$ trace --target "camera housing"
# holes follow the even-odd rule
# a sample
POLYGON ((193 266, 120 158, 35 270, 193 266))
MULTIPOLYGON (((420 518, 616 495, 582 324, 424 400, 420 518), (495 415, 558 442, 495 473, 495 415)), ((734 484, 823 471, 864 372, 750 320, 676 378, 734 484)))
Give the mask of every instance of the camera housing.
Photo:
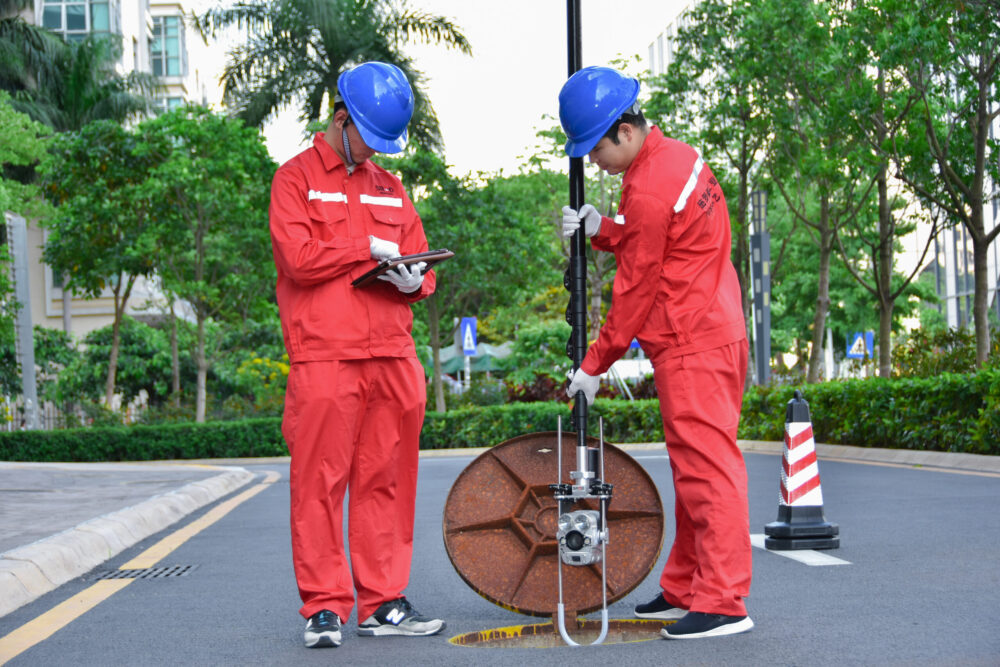
POLYGON ((564 513, 559 516, 556 535, 562 562, 568 565, 579 566, 590 565, 601 561, 601 551, 600 547, 604 538, 601 528, 601 513, 593 510, 578 510, 564 513))

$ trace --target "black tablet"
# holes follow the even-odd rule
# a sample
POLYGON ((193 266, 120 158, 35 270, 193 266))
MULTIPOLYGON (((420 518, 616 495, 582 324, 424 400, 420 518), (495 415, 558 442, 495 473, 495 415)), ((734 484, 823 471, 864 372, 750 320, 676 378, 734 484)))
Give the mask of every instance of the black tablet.
POLYGON ((400 265, 409 265, 421 262, 426 262, 425 271, 437 264, 455 255, 452 251, 445 249, 439 249, 430 251, 382 260, 374 268, 352 281, 353 287, 364 287, 375 281, 378 276, 400 265))

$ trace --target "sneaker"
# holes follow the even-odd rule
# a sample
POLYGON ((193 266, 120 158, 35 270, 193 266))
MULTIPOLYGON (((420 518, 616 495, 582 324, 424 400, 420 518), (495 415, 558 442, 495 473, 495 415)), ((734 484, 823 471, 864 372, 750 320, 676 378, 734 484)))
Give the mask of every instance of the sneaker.
POLYGON ((308 619, 304 635, 305 646, 309 648, 334 647, 340 646, 342 642, 341 625, 339 617, 331 611, 323 609, 312 616, 308 619))
POLYGON ((687 614, 687 610, 677 607, 671 605, 663 598, 662 594, 658 594, 655 598, 647 603, 636 605, 634 609, 634 615, 639 618, 649 619, 670 620, 677 620, 682 618, 687 614))
POLYGON ((439 619, 432 619, 422 615, 407 601, 405 596, 382 604, 375 613, 359 625, 358 634, 362 636, 387 636, 391 635, 420 636, 434 635, 444 629, 446 623, 439 619))
POLYGON ((747 616, 734 616, 696 612, 689 612, 686 616, 674 624, 661 629, 661 635, 668 639, 682 639, 712 637, 743 633, 751 630, 754 626, 753 621, 747 616))

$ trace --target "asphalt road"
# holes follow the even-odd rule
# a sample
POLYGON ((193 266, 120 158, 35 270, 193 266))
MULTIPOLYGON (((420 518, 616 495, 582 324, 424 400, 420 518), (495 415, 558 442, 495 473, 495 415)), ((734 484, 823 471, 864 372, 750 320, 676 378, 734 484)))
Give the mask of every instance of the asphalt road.
MULTIPOLYGON (((304 649, 289 543, 287 466, 282 460, 244 466, 259 477, 243 489, 132 547, 100 567, 0 619, 0 639, 19 638, 30 643, 9 665, 300 665, 338 663, 357 665, 587 665, 664 663, 695 665, 1000 665, 1000 615, 995 598, 1000 588, 1000 475, 820 460, 826 517, 841 526, 842 548, 822 553, 845 562, 835 565, 807 565, 777 553, 754 549, 754 580, 748 607, 757 627, 749 634, 705 640, 679 641, 655 640, 588 647, 494 648, 455 646, 447 640, 459 634, 542 621, 507 611, 485 600, 463 582, 447 558, 442 537, 442 514, 448 490, 472 456, 422 458, 418 496, 414 567, 407 596, 420 610, 445 618, 449 626, 441 635, 428 638, 358 638, 355 617, 346 621, 343 647, 323 650, 304 649), (156 563, 191 567, 183 576, 109 582, 98 575, 130 563, 166 538, 172 549, 156 563), (43 640, 36 641, 68 618, 72 621, 43 640)), ((667 543, 652 573, 634 591, 610 607, 611 619, 630 619, 632 606, 653 596, 672 533, 673 499, 665 453, 647 450, 633 454, 657 483, 668 519, 667 543)), ((752 534, 776 518, 780 458, 772 455, 747 453, 752 534)))

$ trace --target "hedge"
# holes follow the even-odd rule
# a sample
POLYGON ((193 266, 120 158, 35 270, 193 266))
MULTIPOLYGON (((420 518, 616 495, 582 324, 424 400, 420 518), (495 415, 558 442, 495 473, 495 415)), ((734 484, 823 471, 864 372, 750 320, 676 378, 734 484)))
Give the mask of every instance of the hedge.
MULTIPOLYGON (((1000 454, 1000 371, 989 369, 970 375, 945 374, 929 379, 857 379, 810 385, 751 387, 745 395, 739 433, 741 439, 778 441, 783 438, 785 407, 798 387, 809 404, 816 441, 862 446, 992 454, 1000 454)), ((224 422, 110 427, 48 431, 19 431, 0 434, 0 460, 37 461, 103 461, 284 456, 288 454, 280 433, 280 418, 224 422)), ((490 446, 527 433, 556 430, 557 417, 562 415, 564 431, 572 431, 568 403, 522 403, 456 410, 445 413, 428 412, 419 442, 422 450, 490 446)), ((657 400, 601 400, 590 409, 590 434, 598 434, 597 419, 603 416, 605 439, 610 442, 660 442, 664 439, 657 400)))
POLYGON ((127 461, 270 456, 284 456, 288 454, 280 433, 280 418, 227 422, 191 423, 84 428, 43 431, 18 431, 0 434, 0 460, 39 461, 127 461))

